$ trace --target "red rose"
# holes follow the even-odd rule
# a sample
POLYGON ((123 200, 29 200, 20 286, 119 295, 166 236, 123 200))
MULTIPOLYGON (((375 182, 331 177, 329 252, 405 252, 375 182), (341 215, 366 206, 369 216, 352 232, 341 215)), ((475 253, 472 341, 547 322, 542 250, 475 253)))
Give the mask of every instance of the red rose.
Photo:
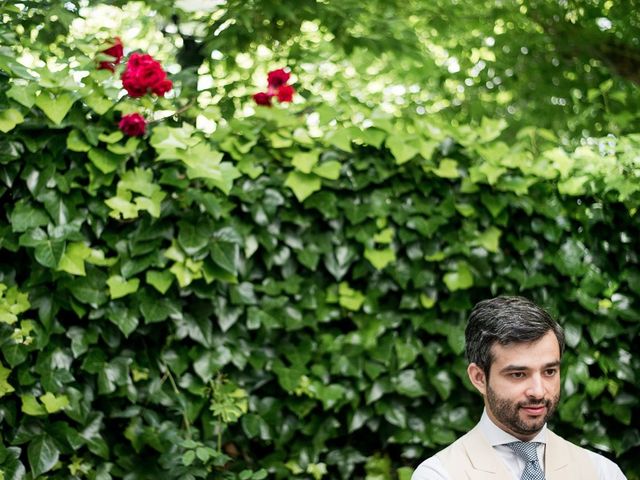
POLYGON ((271 106, 271 100, 272 96, 267 93, 263 92, 260 92, 253 95, 253 98, 256 103, 256 104, 264 106, 271 106))
POLYGON ((166 74, 161 65, 148 54, 143 54, 133 53, 127 62, 127 66, 121 77, 124 87, 130 96, 135 98, 141 97, 150 92, 162 97, 163 95, 172 89, 172 82, 166 78, 166 74))
POLYGON ((277 93, 277 97, 279 102, 290 102, 292 101, 295 90, 292 86, 288 85, 283 85, 278 88, 277 93))
POLYGON ((121 119, 118 125, 119 129, 127 136, 141 136, 145 133, 146 127, 146 121, 143 116, 138 113, 131 113, 133 114, 124 115, 121 119))
POLYGON ((287 83, 290 77, 290 73, 287 72, 283 69, 278 69, 272 71, 268 73, 268 85, 273 88, 277 88, 287 83))
POLYGON ((98 69, 105 69, 109 70, 113 72, 115 68, 120 62, 123 56, 123 45, 121 39, 118 37, 114 37, 112 46, 106 49, 101 51, 101 53, 108 55, 114 58, 114 60, 108 61, 101 61, 99 64, 98 69))
POLYGON ((172 81, 168 79, 165 79, 157 84, 153 87, 151 89, 153 93, 159 96, 163 97, 165 93, 169 92, 172 88, 172 81))

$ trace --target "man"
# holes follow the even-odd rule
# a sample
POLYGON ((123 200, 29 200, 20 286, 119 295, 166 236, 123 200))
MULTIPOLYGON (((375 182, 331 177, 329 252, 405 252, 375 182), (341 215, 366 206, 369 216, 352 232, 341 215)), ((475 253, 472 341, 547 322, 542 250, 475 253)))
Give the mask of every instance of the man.
POLYGON ((465 332, 466 352, 469 363, 467 371, 470 381, 484 397, 484 411, 481 419, 474 429, 443 450, 420 464, 412 476, 413 480, 627 480, 618 466, 607 458, 572 444, 547 429, 546 424, 556 408, 560 395, 560 362, 564 347, 564 334, 560 325, 543 310, 529 300, 519 297, 499 297, 479 302, 471 312, 465 332))

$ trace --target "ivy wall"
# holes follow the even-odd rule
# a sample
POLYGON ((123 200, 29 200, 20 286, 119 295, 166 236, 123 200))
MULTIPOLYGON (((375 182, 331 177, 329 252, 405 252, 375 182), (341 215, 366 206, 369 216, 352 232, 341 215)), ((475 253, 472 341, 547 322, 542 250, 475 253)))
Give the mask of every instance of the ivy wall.
MULTIPOLYGON (((261 107, 246 119, 225 118, 213 108, 178 111, 149 125, 145 136, 127 137, 116 128, 121 116, 135 110, 132 102, 117 103, 121 94, 105 71, 92 71, 80 87, 54 76, 37 76, 2 56, 0 146, 0 479, 294 478, 408 479, 414 466, 471 427, 479 417, 482 401, 466 380, 463 340, 464 322, 474 302, 498 294, 519 294, 533 299, 557 316, 567 331, 568 350, 563 364, 563 403, 552 425, 556 432, 618 460, 629 479, 640 479, 638 414, 640 361, 637 350, 640 307, 638 135, 610 138, 566 152, 545 130, 528 129, 508 145, 499 139, 505 122, 485 119, 481 124, 453 127, 434 119, 350 118, 329 107, 261 107), (213 132, 197 126, 200 114, 218 126, 213 132)), ((138 101, 148 109, 156 108, 147 97, 138 101)))

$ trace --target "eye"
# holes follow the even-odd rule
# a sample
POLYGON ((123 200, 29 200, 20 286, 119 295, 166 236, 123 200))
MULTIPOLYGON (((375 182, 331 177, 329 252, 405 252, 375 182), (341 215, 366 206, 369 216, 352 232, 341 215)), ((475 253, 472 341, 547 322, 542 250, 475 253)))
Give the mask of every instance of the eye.
POLYGON ((556 375, 558 371, 556 368, 553 368, 545 370, 545 375, 550 377, 556 375))
POLYGON ((523 372, 512 372, 509 374, 511 378, 517 379, 521 379, 525 377, 525 373, 523 372))

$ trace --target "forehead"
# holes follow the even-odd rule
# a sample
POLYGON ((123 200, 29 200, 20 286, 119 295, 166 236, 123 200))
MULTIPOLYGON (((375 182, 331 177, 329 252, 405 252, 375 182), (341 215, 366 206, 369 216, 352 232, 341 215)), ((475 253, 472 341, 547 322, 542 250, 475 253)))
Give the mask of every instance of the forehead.
POLYGON ((494 344, 491 349, 493 360, 492 365, 499 369, 509 365, 515 365, 534 369, 560 360, 560 349, 557 338, 551 330, 541 338, 533 342, 512 343, 507 345, 494 344))

